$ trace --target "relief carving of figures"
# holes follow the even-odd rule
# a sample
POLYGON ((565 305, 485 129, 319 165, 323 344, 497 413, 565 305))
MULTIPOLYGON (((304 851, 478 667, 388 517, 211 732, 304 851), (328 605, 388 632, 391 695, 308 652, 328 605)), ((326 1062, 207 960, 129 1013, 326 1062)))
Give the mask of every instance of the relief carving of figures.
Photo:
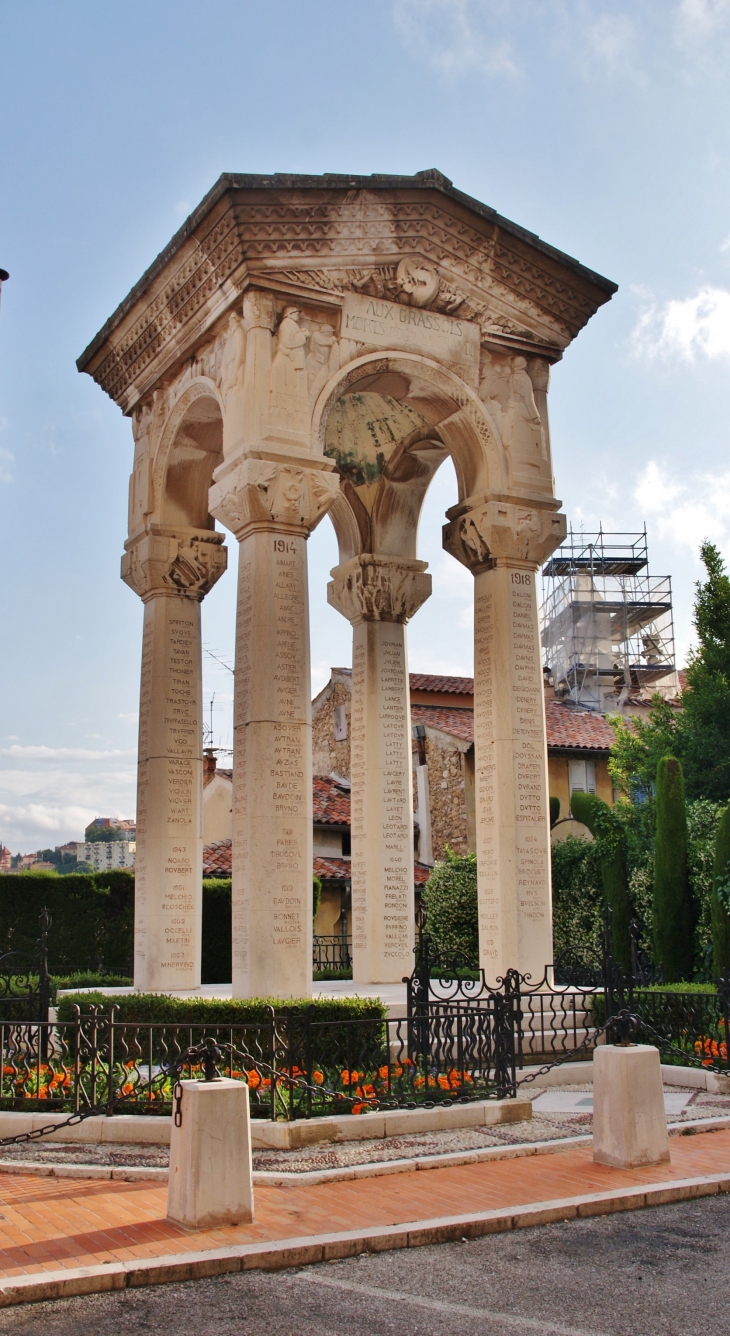
POLYGON ((307 433, 309 425, 309 413, 305 351, 310 335, 308 330, 300 327, 301 311, 296 307, 286 307, 278 332, 277 347, 271 368, 270 383, 270 417, 273 424, 295 431, 307 433))
POLYGON ((547 457, 542 421, 535 400, 532 382, 528 373, 526 359, 521 356, 501 358, 487 352, 483 354, 479 390, 480 397, 489 409, 500 431, 504 446, 514 460, 530 463, 539 468, 541 461, 547 457))
POLYGON ((307 359, 307 368, 311 379, 318 378, 324 369, 336 370, 334 353, 337 347, 337 341, 333 326, 329 324, 315 326, 310 333, 310 347, 307 359))
POLYGON ((229 319, 219 367, 219 385, 224 404, 224 426, 225 444, 235 439, 240 432, 243 419, 244 374, 245 370, 246 336, 241 316, 232 312, 229 319))
POLYGON ((532 383, 526 369, 526 359, 517 355, 512 360, 512 367, 510 379, 510 396, 505 414, 503 438, 515 454, 538 463, 545 455, 544 438, 541 419, 535 401, 532 383))

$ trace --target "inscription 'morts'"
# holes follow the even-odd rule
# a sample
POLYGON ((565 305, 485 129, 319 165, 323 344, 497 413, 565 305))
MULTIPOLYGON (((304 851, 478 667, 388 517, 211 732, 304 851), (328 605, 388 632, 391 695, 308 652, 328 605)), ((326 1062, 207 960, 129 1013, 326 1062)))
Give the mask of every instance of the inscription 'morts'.
POLYGON ((421 352, 461 366, 468 377, 478 374, 480 343, 479 326, 475 323, 396 303, 347 293, 344 299, 342 319, 342 337, 377 346, 421 352))

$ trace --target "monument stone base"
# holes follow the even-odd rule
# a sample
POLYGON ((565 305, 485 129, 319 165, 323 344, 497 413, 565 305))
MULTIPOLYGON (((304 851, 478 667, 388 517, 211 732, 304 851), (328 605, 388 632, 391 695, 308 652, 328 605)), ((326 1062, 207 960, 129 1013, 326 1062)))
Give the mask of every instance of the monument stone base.
POLYGON ((172 1120, 167 1215, 169 1219, 192 1228, 204 1228, 225 1224, 250 1223, 253 1219, 253 1190, 248 1086, 240 1080, 221 1079, 211 1082, 188 1080, 182 1082, 181 1124, 178 1128, 172 1120))
POLYGON ((596 1048, 593 1059, 593 1160, 616 1168, 628 1168, 670 1161, 670 1157, 659 1050, 649 1045, 606 1045, 596 1048))

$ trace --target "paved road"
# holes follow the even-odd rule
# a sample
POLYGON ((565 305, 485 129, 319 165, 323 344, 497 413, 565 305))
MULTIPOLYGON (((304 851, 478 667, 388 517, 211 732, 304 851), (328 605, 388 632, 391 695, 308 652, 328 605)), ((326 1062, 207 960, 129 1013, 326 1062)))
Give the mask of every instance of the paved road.
POLYGON ((258 1273, 36 1305, 0 1311, 0 1333, 28 1336, 128 1336, 153 1332, 155 1336, 306 1336, 506 1336, 726 1336, 730 1331, 730 1288, 727 1283, 728 1247, 730 1243, 730 1195, 674 1206, 550 1226, 463 1243, 374 1255, 287 1272, 258 1273))

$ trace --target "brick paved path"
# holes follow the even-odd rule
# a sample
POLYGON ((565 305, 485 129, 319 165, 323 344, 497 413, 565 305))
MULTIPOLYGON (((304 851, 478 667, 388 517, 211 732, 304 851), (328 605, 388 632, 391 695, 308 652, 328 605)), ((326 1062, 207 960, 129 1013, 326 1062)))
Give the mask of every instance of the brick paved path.
POLYGON ((671 1139, 672 1164, 624 1172, 592 1163, 590 1147, 549 1155, 312 1186, 257 1187, 254 1224, 203 1231, 186 1230, 166 1220, 166 1187, 149 1184, 43 1178, 8 1175, 0 1179, 0 1276, 5 1277, 218 1248, 410 1222, 555 1200, 563 1198, 730 1171, 730 1130, 671 1139))

